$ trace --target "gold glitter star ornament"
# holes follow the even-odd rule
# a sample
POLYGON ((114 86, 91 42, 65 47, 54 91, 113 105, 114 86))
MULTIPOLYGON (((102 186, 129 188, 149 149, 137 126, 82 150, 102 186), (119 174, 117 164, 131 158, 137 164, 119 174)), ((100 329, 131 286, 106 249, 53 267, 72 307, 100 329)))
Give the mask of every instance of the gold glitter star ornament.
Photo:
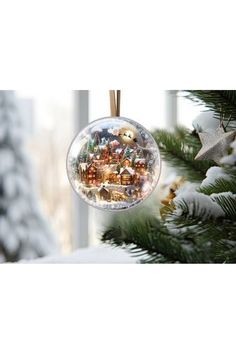
POLYGON ((215 130, 211 130, 204 132, 200 132, 198 133, 200 140, 202 144, 202 147, 198 153, 195 158, 195 160, 212 160, 219 164, 222 157, 226 155, 227 155, 230 144, 235 138, 236 132, 234 131, 225 132, 223 128, 221 127, 220 127, 215 130))

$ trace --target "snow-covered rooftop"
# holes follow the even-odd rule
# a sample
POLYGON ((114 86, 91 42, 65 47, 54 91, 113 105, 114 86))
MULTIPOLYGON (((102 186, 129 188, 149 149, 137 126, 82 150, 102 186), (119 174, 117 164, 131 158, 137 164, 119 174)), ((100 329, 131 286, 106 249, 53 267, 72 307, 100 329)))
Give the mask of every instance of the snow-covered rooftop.
POLYGON ((125 171, 127 171, 132 175, 136 174, 135 173, 135 172, 132 168, 128 167, 124 167, 126 168, 121 168, 120 170, 120 174, 121 174, 125 171))
POLYGON ((98 190, 100 193, 101 190, 105 190, 105 191, 109 192, 109 191, 105 186, 101 186, 98 190))
POLYGON ((135 163, 139 162, 144 163, 147 161, 143 158, 136 158, 135 161, 135 163))
POLYGON ((82 171, 86 171, 88 164, 86 163, 80 163, 80 166, 82 171))
POLYGON ((103 149, 106 148, 106 144, 100 144, 98 145, 99 149, 103 149))

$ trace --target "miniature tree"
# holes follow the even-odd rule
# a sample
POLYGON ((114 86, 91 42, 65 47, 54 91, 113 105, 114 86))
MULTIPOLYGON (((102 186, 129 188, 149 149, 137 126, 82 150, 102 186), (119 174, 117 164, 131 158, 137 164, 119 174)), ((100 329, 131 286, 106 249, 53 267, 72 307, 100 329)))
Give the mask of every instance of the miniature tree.
POLYGON ((24 136, 25 130, 23 117, 18 114, 17 104, 15 95, 13 91, 0 91, 0 249, 1 261, 17 261, 21 259, 30 259, 47 255, 55 251, 56 247, 54 236, 49 227, 39 207, 32 176, 32 169, 26 153, 24 149, 24 136))

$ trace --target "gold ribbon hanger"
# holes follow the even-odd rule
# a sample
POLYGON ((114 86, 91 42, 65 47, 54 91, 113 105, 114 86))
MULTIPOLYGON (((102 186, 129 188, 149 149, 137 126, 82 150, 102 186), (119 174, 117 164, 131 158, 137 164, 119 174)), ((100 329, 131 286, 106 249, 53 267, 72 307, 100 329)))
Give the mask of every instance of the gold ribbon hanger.
POLYGON ((121 94, 120 90, 111 90, 109 91, 110 97, 110 109, 111 117, 119 117, 120 115, 120 100, 121 94))

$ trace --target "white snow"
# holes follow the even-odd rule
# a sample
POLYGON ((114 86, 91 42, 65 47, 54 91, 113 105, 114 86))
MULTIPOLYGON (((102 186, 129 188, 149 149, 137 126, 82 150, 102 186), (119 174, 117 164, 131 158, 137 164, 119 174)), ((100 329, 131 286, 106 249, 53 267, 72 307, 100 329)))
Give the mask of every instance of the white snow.
POLYGON ((175 192, 176 195, 179 195, 183 193, 191 193, 196 191, 196 187, 199 186, 195 183, 186 182, 178 188, 175 192))
POLYGON ((0 133, 0 141, 1 141, 5 138, 7 131, 7 124, 3 121, 0 120, 0 126, 1 124, 0 133))
POLYGON ((232 145, 230 145, 232 149, 233 149, 235 154, 236 154, 236 140, 235 140, 230 144, 232 145))
POLYGON ((126 170, 132 175, 136 174, 135 173, 135 171, 130 167, 125 167, 120 169, 120 174, 121 174, 126 170))
POLYGON ((104 189, 105 191, 109 192, 109 189, 107 189, 105 184, 102 185, 102 186, 98 188, 98 192, 99 192, 104 189))
POLYGON ((201 186, 202 187, 206 187, 210 185, 215 183, 216 180, 222 178, 226 180, 230 180, 231 178, 225 171, 223 168, 215 166, 212 167, 207 170, 206 174, 206 178, 202 181, 201 186))
POLYGON ((26 199, 21 197, 22 198, 15 198, 14 201, 11 206, 8 210, 7 216, 8 216, 10 221, 16 224, 17 222, 21 223, 23 219, 28 217, 26 216, 29 216, 31 212, 30 204, 26 199))
POLYGON ((99 144, 98 146, 100 150, 102 150, 106 148, 106 144, 99 144))
POLYGON ((16 175, 11 172, 9 172, 4 175, 3 174, 2 181, 2 185, 5 192, 6 197, 11 198, 12 198, 16 195, 17 189, 17 183, 16 179, 17 179, 16 175))
POLYGON ((220 161, 223 165, 230 166, 235 166, 236 164, 236 140, 234 140, 230 145, 230 146, 232 149, 232 150, 231 154, 224 156, 220 161))
POLYGON ((144 163, 147 161, 143 158, 136 158, 135 161, 135 163, 140 162, 140 163, 144 163))
POLYGON ((82 249, 79 249, 68 255, 62 255, 58 254, 58 255, 41 258, 35 260, 29 261, 21 261, 21 263, 36 263, 41 264, 39 263, 50 264, 133 264, 138 263, 139 257, 132 257, 127 251, 120 248, 115 248, 108 245, 98 245, 100 246, 86 248, 82 249))
POLYGON ((6 236, 7 235, 8 235, 10 231, 10 227, 9 220, 8 221, 5 217, 1 216, 0 217, 0 240, 3 241, 6 236))
POLYGON ((207 220, 205 219, 213 218, 224 217, 225 214, 221 207, 209 196, 196 192, 189 193, 188 191, 185 191, 180 194, 179 193, 175 199, 173 200, 177 208, 175 212, 178 215, 182 215, 183 211, 181 207, 182 202, 184 202, 188 205, 189 211, 189 215, 192 216, 196 217, 198 216, 202 218, 202 220, 207 220))
POLYGON ((5 245, 11 253, 17 252, 17 248, 18 249, 20 245, 20 241, 16 235, 11 231, 10 232, 7 236, 7 240, 5 239, 4 238, 3 244, 5 244, 5 245))
POLYGON ((86 163, 80 163, 81 170, 84 172, 85 171, 86 171, 88 164, 86 163))
POLYGON ((236 155, 230 154, 231 155, 224 156, 220 161, 220 163, 225 164, 223 165, 234 166, 236 165, 236 155))
POLYGON ((176 180, 178 176, 176 172, 174 171, 170 171, 170 172, 165 178, 162 182, 161 184, 162 188, 166 188, 166 187, 170 188, 168 187, 176 180))
POLYGON ((1 173, 3 174, 9 171, 14 168, 15 158, 14 159, 14 154, 12 154, 12 150, 8 148, 1 148, 0 151, 0 175, 1 173))

